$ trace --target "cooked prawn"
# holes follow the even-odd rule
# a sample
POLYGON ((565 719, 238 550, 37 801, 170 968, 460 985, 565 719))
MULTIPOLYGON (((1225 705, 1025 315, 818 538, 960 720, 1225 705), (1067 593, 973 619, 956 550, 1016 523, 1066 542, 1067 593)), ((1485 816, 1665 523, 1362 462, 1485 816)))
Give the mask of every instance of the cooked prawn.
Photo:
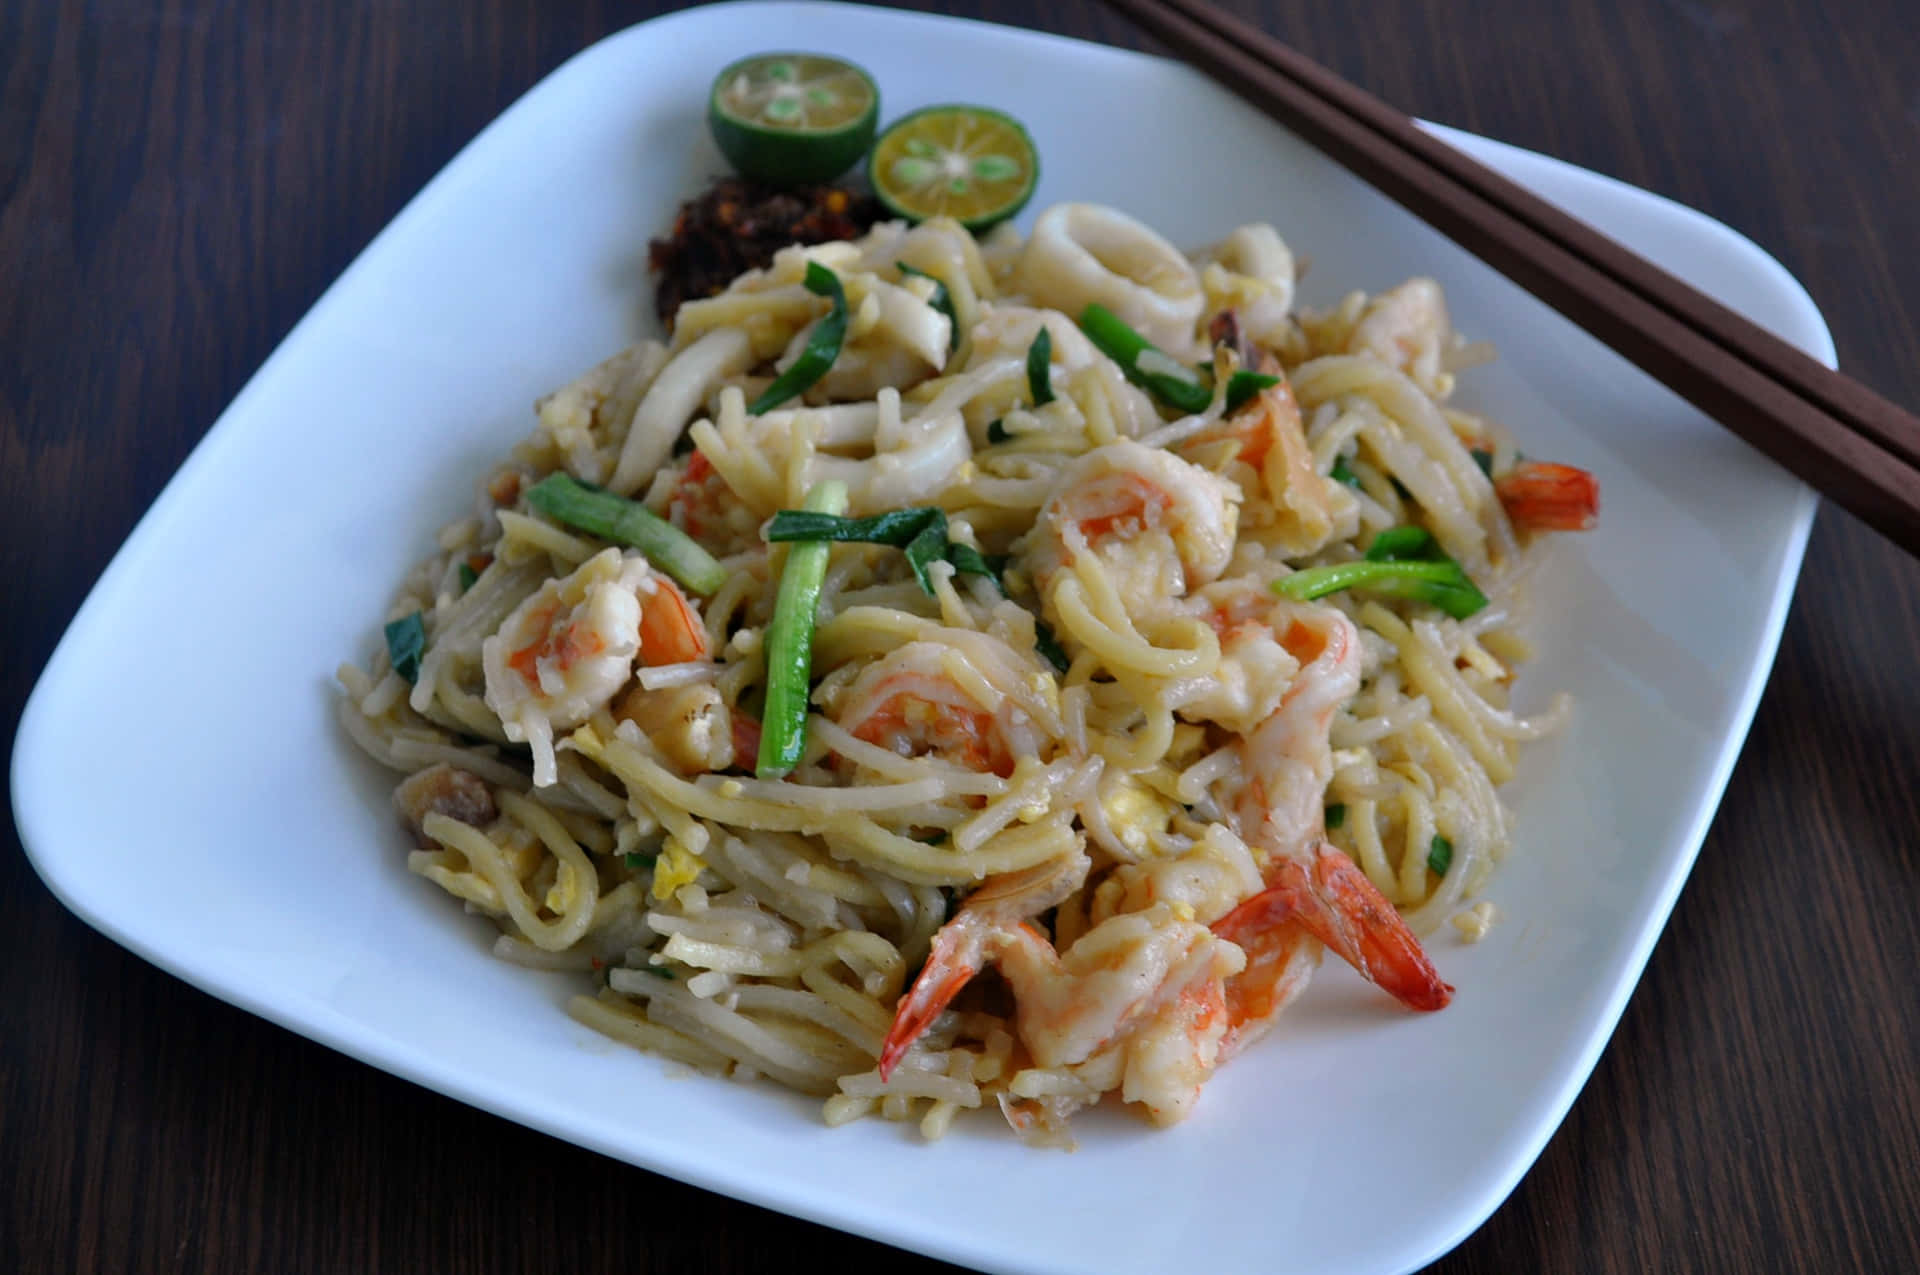
POLYGON ((702 450, 694 449, 677 475, 670 481, 663 516, 722 557, 754 547, 759 543, 759 523, 702 450))
POLYGON ((557 777, 553 732, 575 726, 609 703, 627 683, 637 656, 648 663, 676 663, 705 657, 706 633, 694 608, 671 580, 653 570, 644 558, 609 548, 594 556, 566 578, 549 581, 518 607, 481 647, 488 707, 500 717, 507 739, 532 745, 536 786, 551 785, 557 777))
POLYGON ((1359 686, 1360 654, 1358 631, 1342 613, 1321 605, 1277 603, 1265 619, 1300 667, 1279 705, 1241 743, 1244 779, 1233 812, 1240 836, 1266 859, 1257 890, 1208 927, 1196 919, 1196 906, 1175 893, 1186 884, 1202 905, 1234 878, 1233 863, 1196 860, 1190 872, 1134 873, 1125 888, 1146 910, 1111 914, 1060 954, 1026 920, 1056 902, 1056 878, 1022 873, 984 885, 939 932, 926 965, 901 1003, 880 1057, 883 1078, 966 984, 990 963, 998 967, 1013 989, 1020 1040, 1041 1066, 1076 1066, 1121 1050, 1127 1078, 1122 1094, 1164 1123, 1183 1117, 1214 1065, 1263 1034, 1306 981, 1324 944, 1411 1009, 1438 1010, 1452 996, 1397 912, 1352 862, 1324 841, 1324 794, 1333 769, 1329 732, 1333 716, 1359 686))
POLYGON ((1447 386, 1445 360, 1455 341, 1441 286, 1431 278, 1414 278, 1371 299, 1348 339, 1348 353, 1372 355, 1408 375, 1417 385, 1430 392, 1443 393, 1447 386))
POLYGON ((1277 543, 1291 556, 1314 552, 1324 545, 1334 532, 1327 480, 1316 473, 1298 405, 1279 364, 1271 355, 1262 354, 1259 365, 1261 373, 1282 377, 1234 414, 1181 443, 1181 455, 1202 464, 1225 449, 1228 475, 1245 484, 1236 466, 1248 470, 1276 514, 1277 543))
POLYGON ((1599 480, 1590 472, 1570 465, 1524 460, 1495 481, 1495 491, 1516 528, 1531 531, 1585 531, 1597 526, 1599 505, 1599 480))
POLYGON ((911 642, 865 667, 835 703, 835 721, 859 739, 908 757, 932 754, 972 770, 1010 776, 1016 755, 1009 736, 1014 725, 1010 703, 981 704, 976 690, 961 686, 946 665, 953 652, 934 642, 911 642))
POLYGON ((1283 640, 1303 665, 1277 711, 1241 742, 1244 783, 1233 811, 1242 837, 1268 857, 1263 873, 1267 888, 1215 925, 1215 930, 1249 949, 1249 975, 1229 991, 1234 1050, 1261 1034, 1297 989, 1311 958, 1308 937, 1323 944, 1412 1010, 1444 1008, 1452 994, 1397 911, 1349 859, 1324 841, 1324 795, 1334 769, 1329 734, 1334 713, 1357 691, 1360 673, 1359 637, 1351 621, 1332 607, 1293 606, 1283 640))
POLYGON ((1334 715, 1359 689, 1361 652, 1358 630, 1344 614, 1328 606, 1277 601, 1265 619, 1279 641, 1300 665, 1274 712, 1240 740, 1243 782, 1234 805, 1239 834, 1251 845, 1275 854, 1302 853, 1316 838, 1324 823, 1323 797, 1334 772, 1329 733, 1334 715))
POLYGON ((1238 949, 1162 903, 1145 912, 1113 916, 1080 937, 1063 955, 1026 921, 1074 890, 1086 868, 1083 856, 1076 865, 1049 864, 987 883, 939 933, 924 970, 901 1002, 881 1054, 879 1072, 886 1078, 911 1046, 969 981, 988 964, 996 966, 1014 991, 1017 1035, 1037 1065, 1054 1069, 1105 1063, 1119 1070, 1122 1099, 1143 1104, 1156 1123, 1172 1124, 1186 1115, 1218 1060, 1227 1029, 1223 983, 1244 965, 1238 949))
POLYGON ((1240 491, 1231 482, 1164 451, 1123 438, 1091 450, 1065 469, 1040 513, 1028 543, 1027 564, 1036 589, 1044 598, 1054 574, 1083 553, 1099 553, 1107 543, 1123 544, 1128 552, 1112 565, 1153 576, 1139 581, 1141 589, 1125 589, 1125 596, 1178 596, 1221 575, 1233 553, 1240 491))

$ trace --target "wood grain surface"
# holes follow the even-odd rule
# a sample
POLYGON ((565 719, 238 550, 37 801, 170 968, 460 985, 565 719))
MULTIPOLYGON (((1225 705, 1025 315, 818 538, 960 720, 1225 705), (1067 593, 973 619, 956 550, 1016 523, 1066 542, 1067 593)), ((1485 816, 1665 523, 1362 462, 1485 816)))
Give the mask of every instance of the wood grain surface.
MULTIPOLYGON (((590 0, 374 0, 346 5, 290 0, 13 0, 0 8, 0 714, 7 736, 61 630, 134 522, 210 423, 333 278, 462 144, 565 57, 656 9, 590 0)), ((1843 514, 1822 510, 1771 683, 1700 860, 1612 1042, 1564 1124, 1510 1199, 1437 1272, 1920 1270, 1920 567, 1843 514)), ((437 1097, 216 1002, 124 952, 67 913, 32 873, 10 831, 0 863, 0 1270, 42 1272, 761 1271, 826 1259, 842 1270, 930 1271, 939 1265, 656 1177, 437 1097)), ((1833 327, 1843 366, 1898 402, 1920 404, 1920 52, 1908 0, 1480 0, 1238 0, 1237 10, 1400 107, 1600 170, 1698 207, 1756 239, 1804 281, 1833 327)), ((927 6, 1139 48, 1138 36, 1091 0, 927 6)))

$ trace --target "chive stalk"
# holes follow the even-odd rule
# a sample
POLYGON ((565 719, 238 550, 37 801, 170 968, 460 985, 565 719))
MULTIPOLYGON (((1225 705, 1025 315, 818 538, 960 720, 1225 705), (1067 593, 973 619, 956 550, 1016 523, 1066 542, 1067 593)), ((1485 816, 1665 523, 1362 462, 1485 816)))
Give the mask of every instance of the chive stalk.
POLYGON ((1414 525, 1389 528, 1377 535, 1362 560, 1308 567, 1274 583, 1274 590, 1282 595, 1302 602, 1352 588, 1433 605, 1455 619, 1465 619, 1488 605, 1488 600, 1460 566, 1440 549, 1430 532, 1414 525))
POLYGON ((1093 344, 1116 363, 1127 378, 1177 410, 1192 414, 1204 411, 1211 402, 1211 388, 1196 374, 1158 348, 1105 307, 1093 302, 1083 310, 1078 323, 1093 344))
POLYGON ((864 518, 850 518, 809 511, 779 510, 769 524, 765 535, 770 542, 838 541, 878 544, 903 549, 920 588, 931 596, 933 591, 929 568, 935 561, 948 561, 959 572, 986 576, 998 583, 999 569, 995 561, 971 547, 948 540, 946 513, 936 507, 913 507, 864 518))
POLYGON ((1273 588, 1282 595, 1300 601, 1312 600, 1346 589, 1358 589, 1435 606, 1456 619, 1468 618, 1488 602, 1455 562, 1370 562, 1365 560, 1310 567, 1276 582, 1273 588))
POLYGON ((809 292, 830 299, 830 310, 812 329, 800 355, 747 409, 751 415, 763 413, 801 394, 824 376, 837 358, 844 341, 849 317, 843 288, 834 272, 814 261, 808 261, 803 284, 809 292))
MULTIPOLYGON (((781 779, 797 765, 805 745, 807 707, 811 683, 811 661, 817 611, 831 547, 826 539, 813 539, 792 545, 781 578, 767 637, 767 687, 756 773, 761 779, 781 779)), ((830 479, 815 485, 804 499, 804 512, 834 516, 844 513, 848 498, 845 483, 830 479)))
POLYGON ((554 472, 525 493, 530 506, 553 520, 609 541, 637 549, 652 563, 683 586, 702 596, 713 592, 729 578, 725 568, 686 533, 631 500, 580 483, 567 474, 554 472))
MULTIPOLYGON (((1214 379, 1209 368, 1190 369, 1165 353, 1107 309, 1095 303, 1087 305, 1078 322, 1095 347, 1117 363, 1126 377, 1175 409, 1192 415, 1204 411, 1212 402, 1214 379)), ((1280 377, 1239 368, 1228 377, 1222 406, 1226 415, 1237 413, 1261 391, 1279 383, 1280 377)), ((1032 378, 1032 355, 1029 351, 1029 374, 1032 378)))

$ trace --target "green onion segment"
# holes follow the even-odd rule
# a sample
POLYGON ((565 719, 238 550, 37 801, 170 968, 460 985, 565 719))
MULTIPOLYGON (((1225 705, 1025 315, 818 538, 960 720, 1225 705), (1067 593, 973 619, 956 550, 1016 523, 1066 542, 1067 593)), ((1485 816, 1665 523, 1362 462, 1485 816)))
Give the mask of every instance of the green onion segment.
POLYGON ((648 511, 638 503, 582 483, 566 474, 554 472, 526 492, 527 504, 553 520, 609 541, 637 549, 654 565, 697 595, 711 594, 729 577, 725 568, 699 544, 674 525, 648 511))
POLYGON ((997 581, 998 565, 974 548, 948 540, 946 513, 935 507, 913 507, 864 518, 848 518, 810 510, 777 512, 766 529, 769 542, 841 541, 878 544, 904 550, 919 586, 930 596, 934 591, 928 570, 934 561, 948 561, 960 572, 987 576, 997 581))
MULTIPOLYGON (((798 763, 805 745, 807 707, 811 685, 811 658, 818 606, 831 546, 824 538, 794 544, 782 572, 767 636, 767 673, 766 696, 756 774, 763 779, 783 778, 798 763)), ((847 506, 847 490, 843 482, 829 480, 815 485, 804 500, 805 512, 837 517, 847 506)))
POLYGON ((1308 567, 1274 583, 1275 592, 1296 600, 1311 600, 1345 589, 1353 588, 1428 604, 1457 619, 1465 619, 1487 606, 1488 600, 1454 559, 1446 555, 1424 528, 1403 525, 1380 532, 1362 560, 1308 567))
MULTIPOLYGON (((1190 414, 1202 412, 1212 403, 1214 380, 1209 368, 1191 369, 1173 359, 1103 306, 1093 302, 1084 309, 1078 323, 1094 345, 1118 365, 1126 377, 1172 408, 1190 414)), ((1238 411, 1263 390, 1279 383, 1278 377, 1239 368, 1228 377, 1223 405, 1228 416, 1238 411)), ((1032 377, 1032 356, 1029 352, 1029 373, 1032 377)))
POLYGON ((750 414, 761 414, 799 395, 824 376, 838 357, 848 325, 848 312, 843 288, 834 272, 814 261, 808 261, 804 282, 807 290, 830 300, 830 312, 814 325, 800 355, 747 409, 750 414))

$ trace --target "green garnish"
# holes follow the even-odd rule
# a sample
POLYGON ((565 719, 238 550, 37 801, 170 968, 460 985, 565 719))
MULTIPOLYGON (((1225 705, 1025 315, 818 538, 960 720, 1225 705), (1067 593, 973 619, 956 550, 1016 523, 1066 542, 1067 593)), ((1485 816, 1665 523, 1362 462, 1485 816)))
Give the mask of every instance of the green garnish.
POLYGON ((1228 379, 1224 402, 1225 415, 1232 415, 1263 390, 1278 384, 1281 379, 1277 376, 1240 369, 1233 372, 1228 379))
POLYGON ((423 615, 418 611, 383 626, 391 668, 410 684, 416 683, 426 643, 423 615))
MULTIPOLYGON (((756 774, 762 779, 781 779, 797 765, 805 744, 807 706, 811 680, 811 660, 817 610, 831 546, 823 539, 815 539, 791 548, 781 577, 766 641, 767 683, 756 774)), ((835 517, 847 507, 846 485, 834 479, 816 484, 804 500, 806 512, 835 517)))
POLYGON ((1211 389, 1198 375, 1158 348, 1103 306, 1093 302, 1084 309, 1078 323, 1094 345, 1117 364, 1127 378, 1177 410, 1192 414, 1204 411, 1211 401, 1211 389))
POLYGON ((729 578, 726 569, 691 537, 638 503, 582 483, 566 474, 555 472, 527 491, 526 498, 530 507, 560 523, 613 542, 640 550, 650 562, 696 594, 710 594, 729 578))
POLYGON ((1412 525, 1402 525, 1384 530, 1376 535, 1364 555, 1368 561, 1441 561, 1450 560, 1439 550, 1436 539, 1424 528, 1412 525))
POLYGON ((629 852, 622 856, 623 863, 632 870, 651 870, 657 862, 657 855, 640 852, 629 852))
POLYGON ((957 349, 960 342, 960 328, 948 288, 937 276, 898 260, 896 266, 902 274, 929 280, 935 285, 926 303, 937 312, 945 316, 950 322, 949 354, 957 349))
POLYGON ((1491 478, 1494 455, 1492 451, 1484 449, 1475 448, 1470 450, 1470 456, 1486 476, 1491 478))
POLYGON ((770 542, 820 542, 831 541, 869 543, 904 549, 918 584, 930 595, 934 592, 928 570, 933 562, 945 560, 958 571, 997 579, 998 571, 994 562, 974 548, 948 541, 946 512, 934 507, 916 507, 863 518, 848 518, 820 512, 784 510, 776 513, 765 532, 770 542))
POLYGON ((1070 669, 1070 661, 1050 627, 1043 621, 1035 619, 1035 649, 1055 667, 1057 671, 1063 674, 1070 669))
MULTIPOLYGON (((1204 411, 1212 401, 1214 381, 1209 368, 1189 369, 1159 349, 1106 308, 1095 303, 1087 306, 1079 319, 1080 326, 1097 348, 1118 364, 1126 377, 1175 409, 1191 414, 1204 411)), ((1227 415, 1237 412, 1260 392, 1280 382, 1277 376, 1240 369, 1232 373, 1227 382, 1223 406, 1227 415)))
POLYGON ((676 976, 670 968, 649 964, 638 967, 641 971, 663 979, 673 980, 676 976))
POLYGON ((1336 481, 1343 483, 1357 490, 1361 489, 1362 485, 1358 477, 1350 467, 1344 456, 1336 456, 1330 471, 1330 477, 1336 481))
POLYGON ((478 574, 471 566, 465 563, 461 563, 458 568, 457 577, 463 594, 477 582, 478 574))
POLYGON ((1051 338, 1048 330, 1043 323, 1029 346, 1026 357, 1026 367, 1030 397, 1033 405, 1037 407, 1053 402, 1055 397, 1051 385, 1050 373, 1051 355, 1051 338))
POLYGON ((750 414, 761 414, 799 395, 825 375, 836 359, 843 343, 848 323, 848 312, 844 293, 837 275, 817 262, 808 261, 803 286, 816 295, 830 298, 830 312, 815 324, 800 355, 747 409, 750 414))
POLYGON ((1013 436, 1006 430, 1002 419, 996 418, 987 426, 986 437, 989 444, 994 445, 1007 442, 1013 436))
POLYGON ((930 545, 926 563, 942 558, 952 564, 959 573, 984 576, 992 580, 999 588, 999 577, 1005 565, 1006 557, 997 555, 984 555, 971 546, 946 541, 943 549, 930 545))
POLYGON ((1336 803, 1326 807, 1324 817, 1325 827, 1329 830, 1339 829, 1344 823, 1347 811, 1346 806, 1342 803, 1336 803))
POLYGON ((1436 833, 1432 839, 1427 860, 1430 870, 1438 876, 1444 877, 1450 867, 1453 856, 1453 847, 1450 840, 1436 833))
POLYGON ((947 831, 942 829, 936 829, 929 832, 915 834, 912 839, 921 843, 933 846, 944 844, 947 840, 949 835, 947 831))
POLYGON ((1488 600, 1459 565, 1441 550, 1431 534, 1421 527, 1403 526, 1380 532, 1362 560, 1306 568, 1276 582, 1273 587, 1281 595, 1305 602, 1350 587, 1433 605, 1454 618, 1465 619, 1488 605, 1488 600))

